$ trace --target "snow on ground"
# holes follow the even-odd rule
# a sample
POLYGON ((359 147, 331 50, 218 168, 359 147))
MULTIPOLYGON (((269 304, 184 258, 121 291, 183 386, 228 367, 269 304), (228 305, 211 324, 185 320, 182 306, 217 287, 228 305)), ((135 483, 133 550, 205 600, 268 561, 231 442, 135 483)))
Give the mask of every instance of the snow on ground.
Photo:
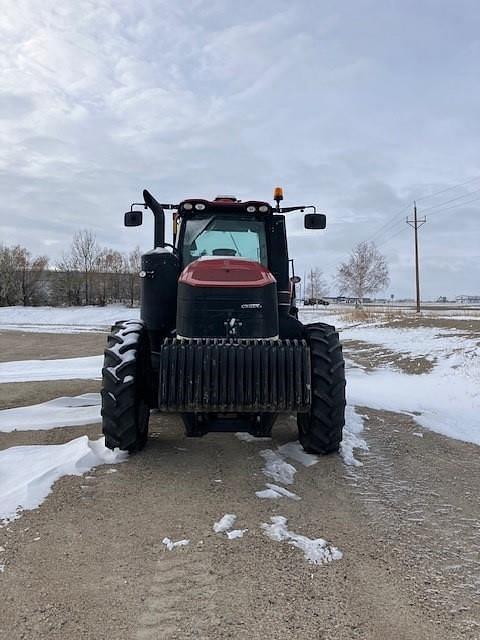
POLYGON ((22 511, 37 508, 49 494, 55 481, 66 475, 82 475, 97 466, 105 464, 117 464, 127 459, 128 453, 108 450, 105 446, 103 437, 93 442, 85 435, 60 445, 39 445, 11 447, 0 452, 0 523, 19 517, 22 511))
POLYGON ((412 414, 415 420, 423 427, 447 436, 480 445, 480 401, 479 350, 469 372, 462 367, 455 369, 444 362, 428 374, 410 375, 384 368, 369 372, 356 367, 347 372, 348 398, 353 405, 370 407, 375 409, 412 414))
POLYGON ((267 449, 259 452, 266 462, 263 472, 266 476, 271 478, 277 482, 288 485, 293 484, 296 471, 295 467, 285 461, 280 454, 270 449, 267 449))
POLYGON ((103 360, 103 356, 90 356, 86 357, 70 358, 47 360, 25 360, 0 363, 0 383, 23 382, 51 380, 86 379, 100 379, 103 360))
POLYGON ((287 518, 280 516, 274 516, 270 518, 271 524, 263 523, 261 526, 267 536, 273 540, 281 542, 285 541, 289 544, 302 550, 306 559, 312 564, 325 564, 343 557, 342 552, 322 538, 312 539, 288 530, 287 525, 287 518))
MULTIPOLYGON (((480 445, 480 337, 465 336, 465 331, 451 328, 425 327, 387 327, 377 323, 359 324, 348 326, 339 322, 342 340, 359 340, 387 348, 395 353, 416 357, 424 356, 435 364, 429 373, 412 375, 385 366, 369 372, 347 360, 347 395, 349 404, 353 406, 365 406, 377 409, 410 414, 423 427, 449 437, 480 445)), ((351 454, 351 447, 363 448, 358 436, 360 426, 358 417, 347 408, 347 423, 341 452, 345 459, 354 464, 351 454)), ((309 312, 308 321, 325 321, 335 325, 337 316, 309 312)))
POLYGON ((5 307, 0 308, 0 330, 20 330, 30 332, 67 333, 80 333, 88 331, 106 331, 116 320, 131 319, 139 319, 139 308, 129 308, 122 305, 109 305, 104 307, 93 306, 79 307, 5 307))
POLYGON ((248 530, 247 528, 245 529, 236 529, 231 531, 227 531, 226 534, 228 539, 230 540, 235 539, 242 538, 245 533, 249 531, 248 530))
POLYGON ((277 451, 281 456, 287 457, 296 461, 307 467, 311 466, 317 463, 319 460, 318 456, 305 452, 300 442, 296 441, 294 442, 289 442, 285 444, 278 447, 277 451))
POLYGON ((343 439, 340 448, 340 454, 345 464, 352 466, 362 466, 363 463, 358 460, 354 457, 354 449, 359 449, 364 451, 368 451, 368 445, 360 435, 363 430, 363 417, 358 414, 353 406, 347 405, 345 416, 345 426, 343 432, 343 439))
POLYGON ((302 499, 298 495, 292 492, 281 486, 269 483, 266 483, 267 489, 255 492, 256 496, 262 499, 276 499, 284 497, 290 498, 297 501, 302 499))
POLYGON ((172 551, 178 547, 187 546, 190 542, 191 541, 187 539, 183 539, 175 542, 173 542, 170 538, 166 537, 162 540, 162 542, 166 547, 168 551, 172 551))
POLYGON ((478 339, 465 337, 462 331, 455 329, 441 329, 434 327, 397 328, 377 326, 359 326, 341 329, 341 340, 359 340, 385 347, 395 352, 415 357, 425 357, 430 360, 447 357, 459 350, 475 348, 478 339))
POLYGON ((49 429, 60 427, 87 425, 101 421, 100 409, 101 397, 99 393, 87 393, 74 397, 62 397, 46 402, 30 406, 8 409, 0 411, 0 431, 5 432, 30 430, 49 429))
POLYGON ((232 528, 232 527, 236 520, 237 516, 234 514, 225 514, 219 521, 214 523, 213 528, 214 533, 222 533, 232 528))
POLYGON ((271 437, 257 437, 247 432, 236 432, 235 435, 240 441, 249 442, 264 441, 271 440, 271 437))

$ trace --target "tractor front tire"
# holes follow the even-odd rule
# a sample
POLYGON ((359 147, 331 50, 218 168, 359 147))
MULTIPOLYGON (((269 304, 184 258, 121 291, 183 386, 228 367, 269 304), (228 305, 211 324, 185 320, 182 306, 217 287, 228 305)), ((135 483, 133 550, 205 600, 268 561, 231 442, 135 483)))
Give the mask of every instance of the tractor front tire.
POLYGON ((107 347, 104 353, 104 365, 102 371, 102 423, 106 446, 111 449, 117 448, 131 452, 140 451, 145 446, 148 437, 149 407, 151 376, 150 346, 147 331, 143 322, 136 320, 116 322, 107 338, 107 347))
POLYGON ((338 334, 333 326, 321 323, 316 323, 305 327, 308 342, 310 347, 311 367, 311 407, 309 413, 297 413, 297 420, 300 443, 307 452, 326 454, 337 452, 340 446, 345 420, 345 369, 341 343, 338 334))

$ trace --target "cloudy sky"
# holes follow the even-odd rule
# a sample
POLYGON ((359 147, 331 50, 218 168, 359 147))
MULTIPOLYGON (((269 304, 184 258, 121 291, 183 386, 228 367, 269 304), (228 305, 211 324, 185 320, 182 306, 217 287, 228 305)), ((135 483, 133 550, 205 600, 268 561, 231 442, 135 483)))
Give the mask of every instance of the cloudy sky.
POLYGON ((92 228, 101 243, 125 251, 137 244, 148 250, 152 235, 150 220, 140 229, 123 229, 123 214, 146 186, 161 201, 177 202, 187 196, 211 197, 224 192, 246 199, 270 199, 275 184, 285 187, 285 205, 314 203, 329 216, 326 232, 304 231, 301 214, 292 214, 290 252, 301 275, 312 266, 324 267, 329 276, 357 242, 373 238, 389 260, 392 281, 386 295, 413 296, 413 231, 404 223, 414 197, 429 222, 421 230, 422 286, 426 297, 480 292, 479 261, 480 168, 479 119, 480 7, 476 0, 243 0, 95 0, 3 0, 0 27, 0 181, 1 187, 0 244, 22 243, 33 252, 59 257, 76 229, 92 228))

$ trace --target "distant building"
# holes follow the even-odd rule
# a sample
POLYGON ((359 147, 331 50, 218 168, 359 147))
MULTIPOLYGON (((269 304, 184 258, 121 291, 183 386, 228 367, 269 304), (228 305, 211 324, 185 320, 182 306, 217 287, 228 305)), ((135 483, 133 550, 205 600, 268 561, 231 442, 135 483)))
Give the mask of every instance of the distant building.
POLYGON ((479 304, 480 302, 480 295, 473 296, 469 295, 458 295, 460 296, 456 296, 456 302, 464 304, 479 304))

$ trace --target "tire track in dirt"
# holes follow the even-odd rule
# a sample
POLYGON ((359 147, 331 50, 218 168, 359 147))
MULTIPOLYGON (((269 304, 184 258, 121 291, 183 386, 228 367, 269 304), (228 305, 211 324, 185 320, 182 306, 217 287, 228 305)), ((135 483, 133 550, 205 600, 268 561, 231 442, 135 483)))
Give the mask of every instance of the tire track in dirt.
POLYGON ((215 596, 218 590, 218 577, 212 569, 212 556, 209 552, 186 549, 172 552, 166 551, 158 561, 155 574, 152 579, 150 587, 144 601, 144 609, 139 618, 135 637, 139 640, 148 640, 188 638, 192 637, 208 639, 219 622, 216 612, 215 596))
POLYGON ((411 435, 421 429, 410 417, 398 414, 361 409, 370 416, 365 433, 371 451, 361 456, 363 466, 359 468, 348 468, 345 477, 348 483, 360 497, 367 510, 378 542, 389 546, 405 566, 407 573, 420 601, 431 603, 435 608, 447 612, 457 628, 461 628, 465 638, 478 638, 480 627, 476 621, 480 591, 480 520, 473 487, 478 486, 478 459, 474 446, 424 431, 421 439, 411 435), (463 473, 458 473, 458 459, 462 459, 463 473))

